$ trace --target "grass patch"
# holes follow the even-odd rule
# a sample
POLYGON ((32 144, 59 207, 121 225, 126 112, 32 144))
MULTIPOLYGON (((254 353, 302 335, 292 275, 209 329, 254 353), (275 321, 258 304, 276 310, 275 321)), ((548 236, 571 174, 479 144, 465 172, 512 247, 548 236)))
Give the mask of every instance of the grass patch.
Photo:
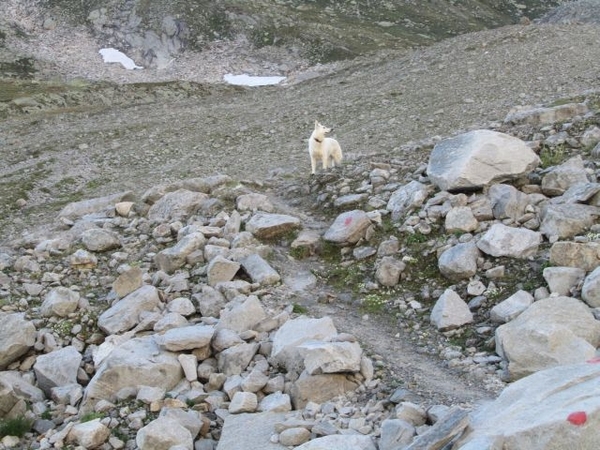
POLYGON ((11 436, 23 437, 31 428, 33 421, 24 417, 16 417, 18 418, 4 419, 0 421, 0 437, 11 436))
POLYGON ((101 419, 105 417, 105 414, 98 412, 92 412, 85 414, 80 418, 80 422, 83 423, 98 419, 101 419))
POLYGON ((541 161, 541 167, 546 168, 558 165, 565 161, 568 156, 564 146, 560 145, 552 148, 545 146, 541 149, 539 156, 541 161))
POLYGON ((294 303, 293 306, 293 313, 300 314, 306 314, 308 313, 308 309, 305 307, 296 303, 294 303))

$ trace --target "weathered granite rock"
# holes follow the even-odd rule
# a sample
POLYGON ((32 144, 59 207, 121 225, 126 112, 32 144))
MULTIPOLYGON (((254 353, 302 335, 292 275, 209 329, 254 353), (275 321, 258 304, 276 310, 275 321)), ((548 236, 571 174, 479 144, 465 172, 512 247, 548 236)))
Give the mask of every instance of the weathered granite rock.
POLYGON ((231 400, 229 408, 229 412, 233 414, 255 412, 257 408, 258 404, 258 399, 256 394, 251 392, 236 392, 231 400))
POLYGON ((427 173, 432 183, 436 185, 440 190, 449 191, 469 190, 478 189, 490 184, 518 178, 526 175, 539 165, 539 157, 521 140, 505 134, 488 130, 476 130, 439 142, 432 151, 427 169, 427 173))
POLYGON ((330 374, 310 375, 304 371, 297 380, 292 385, 290 391, 290 395, 294 409, 301 409, 305 407, 308 402, 322 403, 335 397, 346 393, 355 390, 358 386, 356 382, 352 381, 344 374, 330 374))
POLYGON ((572 237, 583 232, 594 224, 600 215, 600 208, 595 206, 575 203, 565 203, 547 202, 542 208, 540 213, 541 221, 539 231, 545 235, 548 239, 555 238, 563 239, 572 237))
POLYGON ((563 194, 572 186, 579 184, 584 184, 588 182, 583 161, 579 155, 568 160, 562 164, 551 169, 542 179, 541 189, 544 194, 548 196, 559 196, 563 194))
POLYGON ((387 204, 386 209, 391 212, 392 220, 396 221, 412 209, 416 208, 421 206, 431 191, 431 186, 416 181, 412 181, 393 192, 387 204))
POLYGON ((118 298, 123 298, 129 294, 142 287, 143 283, 143 271, 138 267, 130 267, 119 275, 113 283, 112 287, 116 294, 118 298))
POLYGON ((376 450, 377 448, 371 437, 355 434, 349 434, 347 435, 334 435, 321 437, 312 440, 296 448, 296 450, 366 450, 376 450))
POLYGON ((176 420, 169 417, 160 416, 152 421, 138 431, 136 438, 136 444, 140 450, 160 450, 173 448, 180 445, 182 449, 193 450, 193 439, 190 431, 183 426, 176 420))
POLYGON ((163 250, 156 254, 154 261, 158 269, 170 274, 182 267, 186 264, 186 258, 193 252, 197 250, 202 249, 206 242, 205 236, 202 233, 196 232, 185 235, 179 240, 175 246, 163 250))
POLYGON ((235 414, 230 414, 225 418, 220 440, 219 440, 216 450, 284 450, 288 448, 280 444, 272 442, 271 437, 275 432, 275 424, 285 420, 285 413, 280 413, 267 412, 251 414, 249 413, 235 414), (240 436, 245 437, 240 440, 240 436))
POLYGON ((150 221, 159 223, 178 220, 182 220, 194 214, 209 197, 208 195, 200 192, 196 192, 185 189, 180 189, 173 192, 168 192, 161 198, 154 203, 150 208, 147 216, 150 221))
POLYGON ((323 236, 323 239, 327 241, 343 245, 354 244, 364 237, 368 229, 371 225, 371 222, 366 212, 359 210, 353 210, 342 213, 338 216, 323 236))
POLYGON ((217 254, 210 262, 207 269, 208 283, 211 287, 217 285, 218 283, 230 281, 234 278, 241 266, 240 262, 232 261, 217 254))
POLYGON ((218 367, 219 371, 227 376, 238 375, 242 373, 247 368, 255 354, 258 352, 259 344, 255 343, 243 343, 231 347, 221 352, 218 356, 218 367))
POLYGON ((155 343, 169 351, 175 352, 195 349, 205 347, 209 345, 214 334, 215 330, 213 327, 204 325, 193 325, 189 326, 170 329, 160 335, 155 336, 155 343))
POLYGON ((581 296, 584 301, 592 308, 596 308, 600 307, 600 267, 597 267, 585 278, 582 289, 581 296))
POLYGON ((416 433, 415 426, 405 420, 390 418, 381 422, 381 435, 379 443, 379 450, 393 450, 407 446, 411 443, 416 433))
POLYGON ((11 314, 0 314, 0 369, 4 369, 11 363, 19 358, 23 355, 34 345, 36 336, 36 330, 34 324, 27 320, 24 313, 13 313, 11 314))
POLYGON ((130 201, 134 199, 133 193, 130 191, 126 191, 120 193, 109 195, 108 196, 70 203, 63 208, 59 214, 59 217, 74 219, 80 218, 86 215, 101 212, 112 209, 114 209, 115 204, 124 201, 130 201))
POLYGON ((109 400, 114 401, 114 396, 121 388, 135 388, 143 385, 161 387, 168 390, 174 387, 183 377, 183 371, 175 353, 161 350, 153 335, 129 340, 114 349, 101 363, 85 390, 82 407, 83 411, 90 411, 99 400, 109 400))
POLYGON ((100 422, 100 418, 84 422, 75 424, 68 433, 66 441, 69 443, 73 443, 87 449, 93 449, 98 448, 104 444, 108 439, 110 435, 110 430, 107 426, 100 422))
POLYGON ((251 278, 252 282, 261 284, 262 285, 270 285, 278 283, 281 279, 281 278, 277 271, 266 261, 259 255, 254 253, 243 258, 239 261, 243 269, 251 278))
POLYGON ((309 375, 313 375, 325 373, 359 372, 361 363, 362 350, 360 346, 357 342, 332 342, 310 341, 298 346, 304 354, 304 363, 306 371, 309 375))
POLYGON ((436 302, 431 312, 431 323, 437 327, 437 329, 443 331, 457 328, 466 324, 473 322, 473 316, 468 306, 460 297, 457 293, 448 288, 436 302))
POLYGON ((528 196, 511 185, 503 184, 495 184, 489 187, 488 195, 492 209, 493 214, 496 219, 504 219, 508 218, 516 220, 524 214, 527 206, 529 203, 528 196))
POLYGON ((516 258, 526 258, 536 253, 542 240, 541 234, 534 231, 522 228, 509 227, 502 224, 494 224, 481 238, 477 243, 477 247, 484 253, 497 257, 504 256, 516 258))
POLYGON ((537 301, 512 321, 500 326, 496 331, 496 352, 508 361, 508 371, 511 379, 517 379, 543 369, 560 365, 580 362, 594 357, 596 349, 600 343, 600 322, 594 319, 590 309, 581 301, 570 297, 552 297, 537 301))
POLYGON ((273 364, 285 367, 289 370, 295 370, 300 371, 302 363, 299 346, 307 341, 316 340, 325 341, 337 335, 337 331, 331 318, 327 317, 319 319, 315 319, 304 317, 300 317, 292 320, 289 320, 280 328, 274 333, 271 356, 273 364))
POLYGON ((600 397, 597 387, 600 383, 600 372, 595 363, 591 362, 586 364, 564 365, 540 371, 519 380, 506 387, 496 400, 475 411, 471 416, 470 432, 455 445, 456 448, 481 449, 498 449, 502 448, 540 450, 570 448, 574 445, 592 449, 596 446, 600 424, 600 397))
POLYGON ((378 262, 375 277, 375 278, 380 285, 389 287, 396 286, 399 282, 401 274, 406 269, 406 263, 391 256, 385 256, 378 262))
POLYGON ((543 271, 543 276, 547 283, 550 291, 550 293, 556 293, 563 296, 572 296, 572 290, 576 288, 583 280, 585 276, 585 272, 583 269, 572 267, 546 267, 543 271))
POLYGON ((216 329, 229 329, 240 333, 251 329, 266 317, 266 313, 258 297, 251 295, 246 298, 241 296, 235 299, 239 301, 232 301, 227 308, 221 311, 220 319, 216 329))
POLYGON ((445 218, 445 222, 444 227, 448 233, 463 232, 471 232, 476 230, 478 226, 478 222, 469 206, 460 206, 450 209, 445 218))
POLYGON ((596 267, 600 266, 600 243, 594 242, 581 243, 564 241, 558 241, 553 244, 550 250, 549 261, 553 266, 564 266, 580 268, 587 272, 593 271, 596 267))
POLYGON ((236 198, 236 209, 239 211, 261 211, 269 213, 273 213, 274 209, 273 205, 270 201, 266 195, 258 193, 250 193, 241 195, 236 198))
POLYGON ((477 260, 480 256, 480 252, 475 243, 471 242, 467 242, 456 245, 444 251, 440 256, 438 260, 438 267, 442 275, 452 280, 457 280, 468 279, 477 273, 477 260))
POLYGON ((95 252, 104 252, 121 247, 121 243, 119 237, 114 233, 110 231, 98 228, 92 228, 83 232, 81 236, 81 241, 87 250, 95 252))
POLYGON ((40 312, 43 316, 48 317, 53 316, 64 317, 76 311, 80 297, 79 293, 63 286, 52 289, 46 296, 40 308, 40 312))
POLYGON ((288 215, 264 213, 259 212, 259 213, 254 214, 246 224, 246 231, 250 232, 259 239, 273 239, 284 235, 301 227, 300 219, 288 215))
POLYGON ((146 311, 150 312, 156 309, 161 303, 158 290, 153 286, 149 285, 145 285, 118 301, 111 307, 101 314, 98 320, 98 327, 108 334, 117 334, 128 330, 137 325, 140 321, 140 314, 146 311))
POLYGON ((523 109, 509 113, 504 120, 505 123, 517 124, 528 124, 536 126, 558 122, 563 122, 571 119, 577 115, 585 115, 589 110, 586 104, 580 103, 570 103, 551 107, 546 107, 523 109))
POLYGON ((490 321, 498 323, 505 323, 511 321, 528 308, 534 301, 533 296, 526 291, 520 290, 508 298, 497 304, 490 310, 490 321))
POLYGON ((73 384, 77 382, 77 375, 82 358, 82 355, 72 346, 68 346, 54 351, 50 353, 38 356, 33 367, 36 376, 38 388, 42 389, 49 397, 53 387, 73 384))

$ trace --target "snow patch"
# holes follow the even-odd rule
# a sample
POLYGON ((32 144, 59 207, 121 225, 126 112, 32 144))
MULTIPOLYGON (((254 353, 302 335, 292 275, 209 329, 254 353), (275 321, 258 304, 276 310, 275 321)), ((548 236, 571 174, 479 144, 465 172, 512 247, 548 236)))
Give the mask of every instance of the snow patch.
POLYGON ((137 66, 133 60, 118 50, 113 48, 105 48, 98 51, 102 55, 104 63, 120 63, 124 68, 128 70, 139 69, 143 69, 143 66, 137 66))
POLYGON ((223 78, 225 82, 233 85, 248 86, 256 86, 273 85, 278 84, 287 78, 283 76, 251 76, 246 74, 234 75, 230 73, 229 74, 225 74, 223 78))

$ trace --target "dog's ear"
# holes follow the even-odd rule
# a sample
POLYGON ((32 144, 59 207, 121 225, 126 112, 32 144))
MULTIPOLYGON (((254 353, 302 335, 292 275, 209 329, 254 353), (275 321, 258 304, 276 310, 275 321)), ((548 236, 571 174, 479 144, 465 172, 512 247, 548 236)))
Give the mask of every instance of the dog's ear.
POLYGON ((319 123, 316 119, 315 122, 315 129, 319 127, 319 123))

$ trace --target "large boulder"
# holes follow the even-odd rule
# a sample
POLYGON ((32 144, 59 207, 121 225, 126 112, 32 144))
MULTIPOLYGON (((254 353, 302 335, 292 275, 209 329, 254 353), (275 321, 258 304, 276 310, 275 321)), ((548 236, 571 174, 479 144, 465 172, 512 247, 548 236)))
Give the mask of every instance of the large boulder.
POLYGON ((153 286, 149 285, 145 285, 118 301, 98 317, 98 327, 109 335, 123 332, 132 328, 138 324, 140 320, 140 313, 147 311, 151 311, 156 310, 161 302, 158 290, 153 286))
POLYGON ((119 193, 97 198, 85 200, 68 204, 63 208, 58 216, 70 219, 76 219, 89 214, 104 212, 108 210, 114 210, 116 204, 120 202, 132 200, 134 199, 134 194, 130 191, 129 191, 119 193))
POLYGON ((183 220, 196 212, 209 197, 206 193, 195 192, 185 189, 180 189, 166 194, 152 205, 148 212, 148 219, 155 222, 163 222, 179 220, 183 220))
POLYGON ((15 361, 23 355, 34 345, 36 336, 36 329, 32 322, 25 320, 25 313, 15 313, 13 314, 0 314, 0 369, 4 369, 11 363, 15 361))
POLYGON ((392 220, 397 220, 402 216, 412 209, 420 207, 431 191, 431 186, 423 184, 417 181, 412 181, 393 192, 387 204, 386 209, 391 212, 392 220))
POLYGON ((38 387, 44 391, 49 398, 53 387, 59 387, 77 383, 77 375, 83 356, 72 346, 68 346, 54 351, 50 353, 38 356, 33 367, 36 376, 38 387))
POLYGON ((479 189, 491 184, 509 180, 517 179, 526 175, 539 165, 540 161, 538 156, 520 139, 498 132, 487 130, 475 130, 440 142, 433 148, 427 168, 427 173, 432 183, 442 190, 455 191, 479 189))
POLYGON ((257 212, 259 213, 254 214, 246 224, 246 231, 250 232, 256 237, 260 239, 274 239, 287 234, 301 227, 300 219, 288 215, 257 212))
POLYGON ((496 352, 508 361, 509 376, 513 379, 518 379, 540 370, 560 365, 580 362, 593 357, 600 342, 600 322, 595 319, 589 307, 579 300, 571 297, 552 297, 537 301, 512 321, 497 328, 496 333, 496 352))
POLYGON ((168 351, 161 350, 153 335, 129 340, 114 349, 101 363, 85 390, 82 409, 90 411, 98 400, 115 400, 114 395, 123 388, 136 388, 143 385, 159 387, 168 390, 172 388, 183 378, 183 372, 176 354, 168 351))
POLYGON ((600 373, 596 359, 587 363, 560 366, 535 373, 508 386, 496 400, 475 411, 471 416, 470 433, 452 448, 469 450, 498 449, 548 450, 553 449, 596 449, 600 440, 600 373))
POLYGON ((342 213, 338 216, 328 230, 324 234, 323 239, 329 242, 344 245, 357 243, 360 239, 364 238, 368 229, 371 225, 371 222, 366 212, 359 210, 353 210, 342 213))
POLYGON ((492 256, 497 257, 505 256, 515 258, 526 258, 535 254, 542 241, 542 235, 537 232, 523 228, 510 227, 499 223, 493 225, 481 238, 477 243, 477 247, 483 252, 492 256))

